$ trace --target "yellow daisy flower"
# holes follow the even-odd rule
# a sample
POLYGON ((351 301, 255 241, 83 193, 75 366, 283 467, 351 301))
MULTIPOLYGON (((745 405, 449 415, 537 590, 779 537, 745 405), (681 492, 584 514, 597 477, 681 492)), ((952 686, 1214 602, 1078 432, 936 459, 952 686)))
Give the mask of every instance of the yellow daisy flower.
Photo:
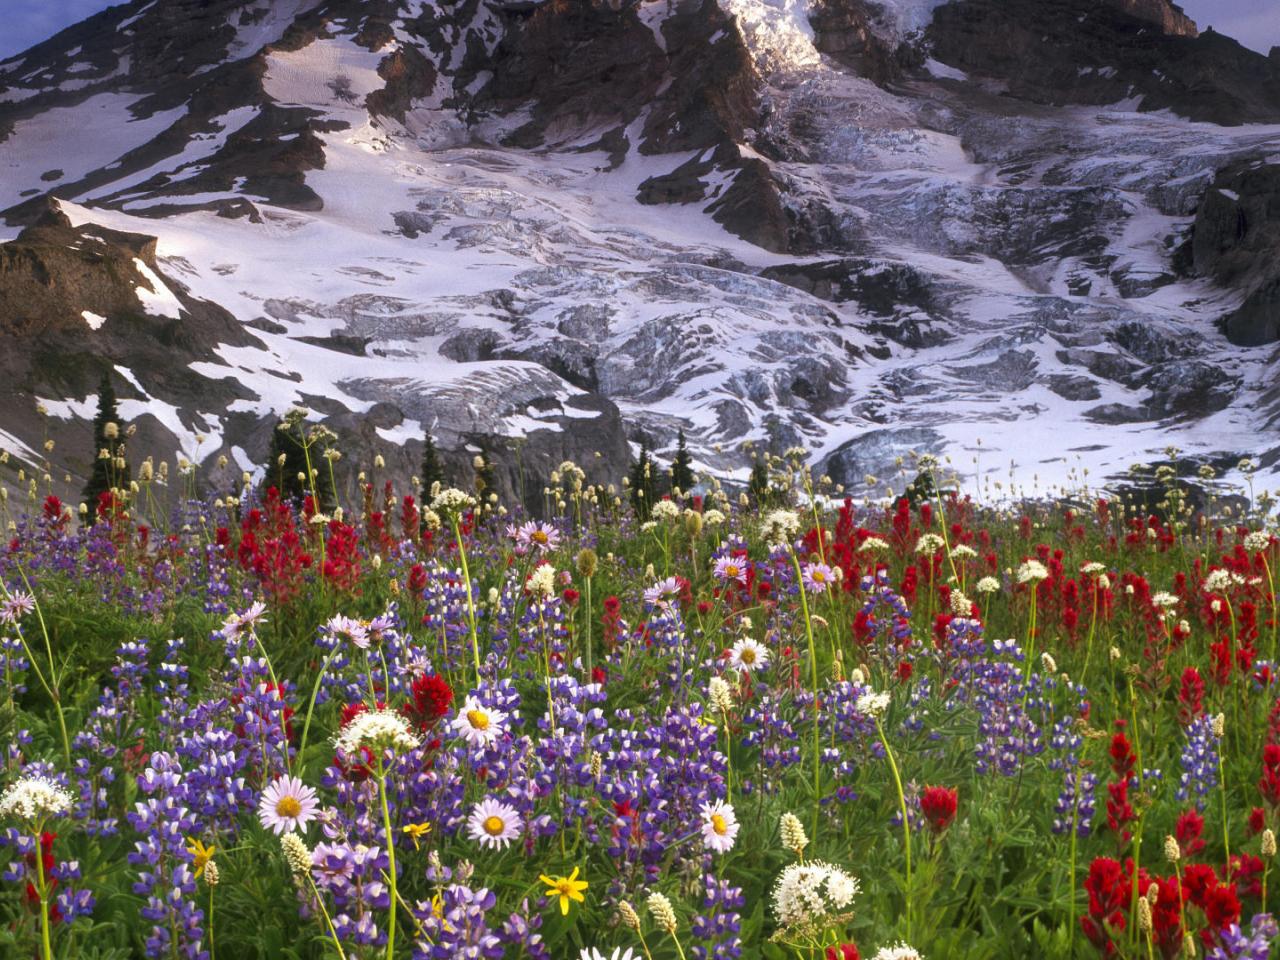
POLYGON ((188 838, 187 851, 193 858, 194 875, 198 879, 202 876, 208 864, 213 858, 216 849, 213 845, 206 847, 199 839, 188 838))

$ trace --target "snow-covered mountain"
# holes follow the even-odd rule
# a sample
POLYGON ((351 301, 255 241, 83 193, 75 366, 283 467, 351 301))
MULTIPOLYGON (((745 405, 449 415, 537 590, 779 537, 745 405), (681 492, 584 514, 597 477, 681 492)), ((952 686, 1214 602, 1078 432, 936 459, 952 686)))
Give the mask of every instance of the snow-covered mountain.
POLYGON ((1280 333, 1280 50, 1265 58, 1196 25, 1164 0, 272 0, 134 0, 93 17, 0 65, 0 303, 0 445, 33 462, 50 435, 59 467, 81 475, 90 461, 85 427, 102 370, 113 367, 139 451, 172 452, 237 474, 263 460, 276 416, 298 402, 329 422, 358 461, 375 449, 410 474, 426 429, 462 463, 477 449, 499 453, 509 490, 568 457, 615 478, 641 436, 663 451, 683 427, 701 465, 730 476, 751 463, 742 443, 806 448, 833 477, 855 487, 909 450, 943 452, 961 472, 1049 483, 1085 469, 1097 480, 1173 445, 1226 465, 1247 452, 1280 461, 1274 344, 1280 333))

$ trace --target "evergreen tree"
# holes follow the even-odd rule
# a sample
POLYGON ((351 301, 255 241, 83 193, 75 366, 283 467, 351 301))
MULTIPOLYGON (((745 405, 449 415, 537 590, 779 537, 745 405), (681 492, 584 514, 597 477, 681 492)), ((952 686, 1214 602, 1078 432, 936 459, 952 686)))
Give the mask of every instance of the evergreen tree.
POLYGON ((695 484, 691 463, 691 457, 687 448, 683 429, 679 429, 676 452, 671 469, 671 481, 673 490, 677 490, 686 495, 691 491, 695 484))
POLYGON ((84 501, 89 505, 91 516, 95 514, 100 494, 114 489, 127 488, 131 481, 131 470, 121 454, 123 446, 123 432, 120 421, 116 397, 109 372, 103 374, 99 387, 97 411, 93 421, 93 432, 94 436, 92 469, 83 491, 84 501))
POLYGON ((308 459, 314 474, 314 486, 317 499, 317 510, 329 514, 337 504, 329 465, 325 456, 335 438, 331 431, 319 425, 306 425, 304 412, 294 409, 282 418, 273 432, 267 474, 269 481, 277 487, 283 497, 301 500, 312 494, 312 482, 307 479, 308 459))
POLYGON ((433 436, 429 432, 424 435, 424 446, 420 468, 421 502, 424 509, 430 506, 433 499, 432 489, 435 484, 439 483, 442 488, 446 485, 444 471, 433 436))
POLYGON ((630 499, 637 517, 642 521, 646 521, 649 517, 652 506, 657 497, 658 487, 655 474, 655 466, 648 450, 647 441, 642 441, 639 457, 634 463, 629 476, 630 482, 630 499))
POLYGON ((765 461, 758 457, 754 463, 748 481, 748 491, 752 500, 761 507, 767 504, 771 498, 769 472, 765 461))

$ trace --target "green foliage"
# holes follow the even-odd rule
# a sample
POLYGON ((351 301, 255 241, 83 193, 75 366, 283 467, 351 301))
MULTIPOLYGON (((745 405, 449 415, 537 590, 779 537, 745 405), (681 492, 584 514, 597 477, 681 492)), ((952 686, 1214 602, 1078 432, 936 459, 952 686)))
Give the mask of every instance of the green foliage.
POLYGON ((442 488, 448 486, 445 479, 445 474, 433 436, 428 431, 424 436, 424 444, 419 473, 420 495, 420 502, 424 507, 429 507, 432 501, 434 485, 439 484, 442 488))
POLYGON ((676 454, 673 460, 670 474, 672 488, 686 494, 693 490, 695 482, 691 464, 691 455, 686 445, 685 432, 681 428, 678 433, 676 454))
POLYGON ((91 511, 95 510, 100 496, 110 490, 128 489, 131 479, 131 468, 120 452, 124 446, 125 430, 119 415, 116 396, 109 372, 103 374, 99 389, 97 410, 93 422, 92 468, 82 494, 91 511))
POLYGON ((307 424, 300 411, 294 410, 282 417, 272 434, 272 441, 268 459, 268 477, 285 498, 300 501, 314 493, 319 511, 326 514, 331 512, 336 504, 335 485, 331 455, 336 452, 335 436, 324 427, 307 424))

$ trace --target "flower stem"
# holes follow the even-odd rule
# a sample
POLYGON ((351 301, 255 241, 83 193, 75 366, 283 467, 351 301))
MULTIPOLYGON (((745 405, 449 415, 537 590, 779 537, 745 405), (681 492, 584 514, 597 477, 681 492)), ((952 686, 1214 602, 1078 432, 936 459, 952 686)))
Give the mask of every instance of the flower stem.
POLYGON ((876 717, 875 722, 878 735, 885 750, 887 759, 893 776, 903 822, 903 829, 905 856, 905 888, 906 940, 911 941, 912 921, 912 904, 911 900, 912 884, 911 847, 910 824, 905 797, 899 770, 879 717, 876 717))
POLYGON ((396 934, 397 887, 395 850, 387 794, 386 774, 383 757, 379 756, 378 765, 378 779, 384 828, 386 835, 388 858, 388 881, 390 893, 388 913, 388 937, 386 955, 387 960, 393 960, 396 934))

